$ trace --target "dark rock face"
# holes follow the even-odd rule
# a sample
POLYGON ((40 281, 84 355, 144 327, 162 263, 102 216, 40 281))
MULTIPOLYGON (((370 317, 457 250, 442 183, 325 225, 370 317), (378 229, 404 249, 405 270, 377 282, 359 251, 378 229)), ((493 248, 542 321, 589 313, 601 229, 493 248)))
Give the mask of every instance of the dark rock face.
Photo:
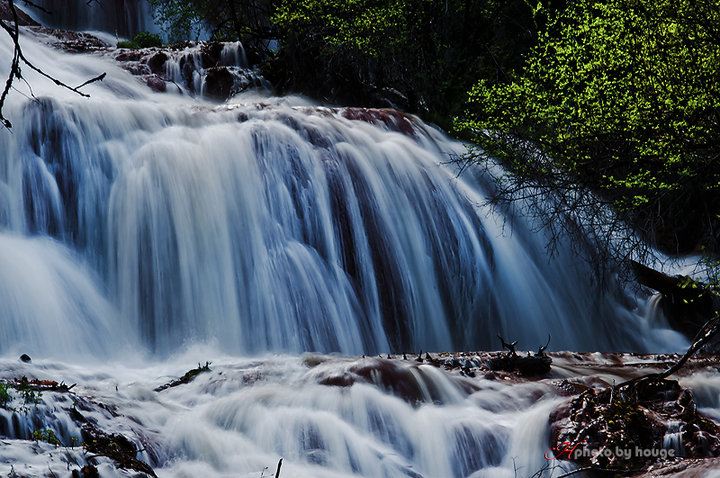
POLYGON ((494 371, 501 371, 512 372, 516 371, 525 376, 542 376, 548 374, 551 369, 552 358, 545 356, 532 356, 528 355, 523 357, 509 354, 505 354, 501 356, 491 359, 488 364, 489 368, 494 371))
POLYGON ((82 469, 78 470, 72 470, 72 478, 99 478, 99 473, 96 467, 92 465, 85 465, 82 469))
POLYGON ((223 47, 222 43, 216 42, 209 42, 204 44, 203 45, 201 50, 202 54, 201 56, 202 60, 202 68, 211 68, 215 67, 220 66, 221 62, 221 58, 223 47))
POLYGON ((224 67, 216 67, 208 70, 205 82, 205 88, 204 92, 207 97, 221 101, 227 99, 230 95, 234 85, 234 76, 224 67))
POLYGON ((637 280, 643 285, 657 291, 661 294, 660 305, 671 327, 685 335, 688 339, 693 340, 696 335, 707 321, 720 311, 720 290, 717 285, 707 284, 694 280, 690 277, 681 275, 670 276, 635 261, 630 261, 637 280))
MULTIPOLYGON (((151 467, 146 463, 136 458, 138 450, 134 443, 124 436, 119 434, 108 434, 88 423, 82 426, 82 437, 88 451, 95 454, 108 457, 117 463, 119 467, 143 473, 147 476, 156 477, 156 475, 151 467)), ((84 474, 81 476, 93 476, 84 474)))
POLYGON ((357 108, 345 108, 342 113, 343 117, 352 120, 364 121, 373 124, 382 124, 394 131, 409 135, 415 135, 414 125, 416 119, 412 116, 393 109, 379 109, 357 108))
MULTIPOLYGON (((16 10, 18 15, 18 22, 19 26, 39 26, 39 24, 26 14, 19 8, 15 5, 16 10)), ((0 20, 9 22, 13 22, 13 15, 8 5, 8 2, 0 2, 0 20)))
POLYGON ((115 60, 121 62, 138 61, 142 58, 144 54, 142 50, 123 50, 115 56, 115 60))
POLYGON ((164 70, 164 66, 168 58, 167 54, 163 52, 158 52, 153 55, 147 60, 147 64, 151 71, 157 75, 161 75, 164 70))
POLYGON ((39 26, 33 26, 31 29, 36 32, 47 36, 53 40, 49 42, 53 47, 72 53, 84 53, 104 50, 108 47, 104 42, 97 37, 87 33, 55 29, 39 26))
POLYGON ((223 101, 237 93, 256 86, 263 87, 264 81, 255 70, 236 65, 235 55, 225 53, 232 52, 227 44, 216 42, 189 42, 170 46, 160 49, 155 47, 132 50, 124 49, 110 49, 115 60, 122 63, 122 67, 133 75, 141 77, 150 88, 158 92, 165 92, 170 84, 177 86, 179 91, 183 90, 191 95, 202 95, 212 100, 223 101))
POLYGON ((590 389, 573 398, 571 402, 553 412, 550 418, 552 451, 555 458, 574 462, 582 467, 591 467, 621 471, 645 469, 657 461, 681 456, 685 458, 699 458, 714 457, 720 455, 720 426, 698 414, 691 391, 682 388, 673 379, 639 382, 633 386, 610 388, 599 390, 590 389))
POLYGON ((148 86, 153 90, 157 92, 166 92, 167 88, 165 81, 157 75, 152 75, 147 77, 146 82, 147 86, 148 86))

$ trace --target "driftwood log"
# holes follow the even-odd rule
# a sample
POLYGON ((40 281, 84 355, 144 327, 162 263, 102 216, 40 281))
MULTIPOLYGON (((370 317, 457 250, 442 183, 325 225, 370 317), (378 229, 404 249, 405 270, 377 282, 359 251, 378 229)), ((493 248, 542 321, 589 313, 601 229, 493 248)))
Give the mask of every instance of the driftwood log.
POLYGON ((720 311, 720 291, 716 288, 693 280, 687 276, 670 276, 632 260, 632 266, 639 283, 662 294, 662 305, 663 311, 671 327, 687 336, 691 341, 695 338, 709 318, 713 317, 717 311, 720 311))

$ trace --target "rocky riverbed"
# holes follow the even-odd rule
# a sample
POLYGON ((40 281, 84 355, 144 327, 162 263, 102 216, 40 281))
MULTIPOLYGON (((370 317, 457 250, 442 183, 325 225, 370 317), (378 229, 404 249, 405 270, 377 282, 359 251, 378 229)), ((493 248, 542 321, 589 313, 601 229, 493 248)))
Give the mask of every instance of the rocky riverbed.
MULTIPOLYGON (((4 361, 1 381, 10 397, 0 411, 1 473, 6 476, 82 476, 181 476, 205 461, 221 471, 232 459, 226 446, 235 432, 248 439, 263 428, 248 414, 224 410, 241 395, 242 407, 259 407, 267 417, 279 414, 263 451, 258 453, 267 465, 241 476, 264 476, 283 457, 288 477, 319 465, 342 472, 342 462, 332 466, 332 435, 340 424, 357 430, 344 438, 351 449, 367 440, 378 440, 407 459, 394 458, 394 470, 415 478, 439 476, 440 467, 412 455, 438 439, 429 435, 405 436, 415 426, 405 420, 425 420, 425 414, 460 413, 466 417, 465 435, 426 422, 425 434, 435 430, 452 457, 463 451, 467 456, 449 468, 460 476, 505 475, 504 465, 517 448, 512 444, 525 434, 537 436, 534 445, 526 451, 536 455, 528 462, 537 468, 516 476, 557 476, 583 468, 586 476, 606 476, 609 469, 622 476, 702 476, 718 466, 720 401, 720 374, 716 355, 695 357, 672 379, 647 383, 630 393, 617 386, 637 376, 664 370, 680 357, 671 355, 549 353, 552 363, 549 373, 528 376, 517 370, 492 369, 508 352, 479 352, 475 353, 424 353, 355 358, 325 355, 255 359, 226 359, 181 371, 166 364, 154 364, 144 370, 121 367, 115 375, 108 368, 94 372, 63 364, 4 361), (360 393, 373 395, 385 405, 381 421, 363 428, 356 414, 370 404, 358 405, 349 418, 342 409, 329 406, 323 413, 337 417, 326 431, 321 422, 298 429, 290 409, 298 408, 311 424, 322 408, 320 396, 335 397, 341 402, 360 393), (182 429, 167 427, 174 414, 182 416, 186 427, 194 428, 191 418, 213 422, 212 430, 199 428, 188 437, 182 429), (472 423, 485 412, 501 418, 480 434, 472 430, 472 423), (289 382, 306 393, 305 398, 289 389, 277 390, 289 382), (301 443, 299 448, 288 447, 291 440, 301 443)), ((373 476, 361 469, 346 476, 373 476)), ((524 457, 513 456, 517 464, 524 457)))

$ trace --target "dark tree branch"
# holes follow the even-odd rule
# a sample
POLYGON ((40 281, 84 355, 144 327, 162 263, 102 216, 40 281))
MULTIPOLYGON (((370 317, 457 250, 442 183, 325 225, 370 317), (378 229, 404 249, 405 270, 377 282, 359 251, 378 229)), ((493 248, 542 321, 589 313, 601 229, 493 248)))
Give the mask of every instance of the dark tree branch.
POLYGON ((105 78, 106 74, 104 71, 103 73, 89 80, 74 88, 76 90, 96 81, 101 81, 105 78))
POLYGON ((502 346, 502 347, 507 349, 512 356, 517 356, 516 351, 516 347, 519 341, 515 341, 511 343, 507 343, 498 333, 497 337, 501 340, 502 346))
MULTIPOLYGON (((12 14, 12 23, 8 24, 4 21, 0 20, 0 27, 7 32, 13 42, 13 58, 11 64, 11 69, 0 97, 0 122, 4 127, 8 129, 12 128, 12 124, 2 113, 6 101, 15 79, 26 81, 22 74, 21 63, 53 82, 58 86, 62 87, 74 92, 83 97, 90 97, 79 89, 93 82, 104 80, 106 73, 97 76, 76 87, 72 87, 51 75, 45 72, 26 58, 21 47, 19 39, 19 20, 18 13, 13 0, 7 0, 8 6, 12 14)), ((31 2, 24 2, 33 5, 31 2)))
POLYGON ((663 380, 681 369, 688 360, 701 348, 720 332, 720 314, 715 317, 707 321, 698 334, 694 342, 682 357, 673 366, 662 372, 644 375, 621 383, 616 387, 622 387, 634 385, 644 381, 650 381, 663 380))
POLYGON ((51 15, 53 13, 42 6, 35 3, 29 0, 23 0, 23 3, 27 6, 34 8, 43 12, 44 13, 51 15))

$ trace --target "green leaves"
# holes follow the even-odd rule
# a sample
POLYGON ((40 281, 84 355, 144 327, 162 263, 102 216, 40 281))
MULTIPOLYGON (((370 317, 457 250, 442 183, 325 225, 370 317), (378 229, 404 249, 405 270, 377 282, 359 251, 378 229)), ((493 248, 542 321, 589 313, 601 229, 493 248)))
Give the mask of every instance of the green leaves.
POLYGON ((162 40, 159 35, 146 32, 139 32, 134 36, 132 41, 122 41, 118 42, 117 47, 122 48, 136 49, 152 47, 162 47, 162 40))
POLYGON ((542 183, 542 168, 533 165, 546 155, 578 185, 589 188, 613 202, 622 215, 663 248, 693 248, 698 242, 713 243, 717 252, 717 212, 720 205, 707 194, 720 180, 720 13, 715 1, 677 1, 633 2, 622 0, 577 0, 551 19, 520 73, 502 83, 481 80, 470 91, 466 113, 455 121, 457 129, 471 137, 487 150, 499 156, 512 171, 521 174, 529 172, 540 176, 525 177, 529 184, 542 183), (539 154, 518 155, 517 141, 530 142, 539 154), (664 235, 680 237, 668 242, 664 235))
POLYGON ((408 1, 404 0, 379 1, 375 0, 351 0, 344 2, 333 0, 308 0, 300 2, 286 0, 281 2, 271 20, 282 29, 299 34, 315 34, 321 36, 330 47, 343 48, 350 48, 373 57, 377 57, 401 45, 408 46, 418 21, 418 3, 429 3, 425 0, 408 1), (314 30, 309 33, 308 28, 314 30))
POLYGON ((535 40, 531 6, 524 0, 483 0, 479 1, 451 0, 302 0, 298 1, 280 0, 272 18, 282 46, 282 60, 291 66, 294 84, 308 92, 327 98, 329 91, 336 93, 335 101, 368 106, 395 104, 401 108, 422 114, 426 119, 447 126, 449 121, 460 108, 467 91, 479 77, 498 77, 521 64, 521 56, 535 40))

